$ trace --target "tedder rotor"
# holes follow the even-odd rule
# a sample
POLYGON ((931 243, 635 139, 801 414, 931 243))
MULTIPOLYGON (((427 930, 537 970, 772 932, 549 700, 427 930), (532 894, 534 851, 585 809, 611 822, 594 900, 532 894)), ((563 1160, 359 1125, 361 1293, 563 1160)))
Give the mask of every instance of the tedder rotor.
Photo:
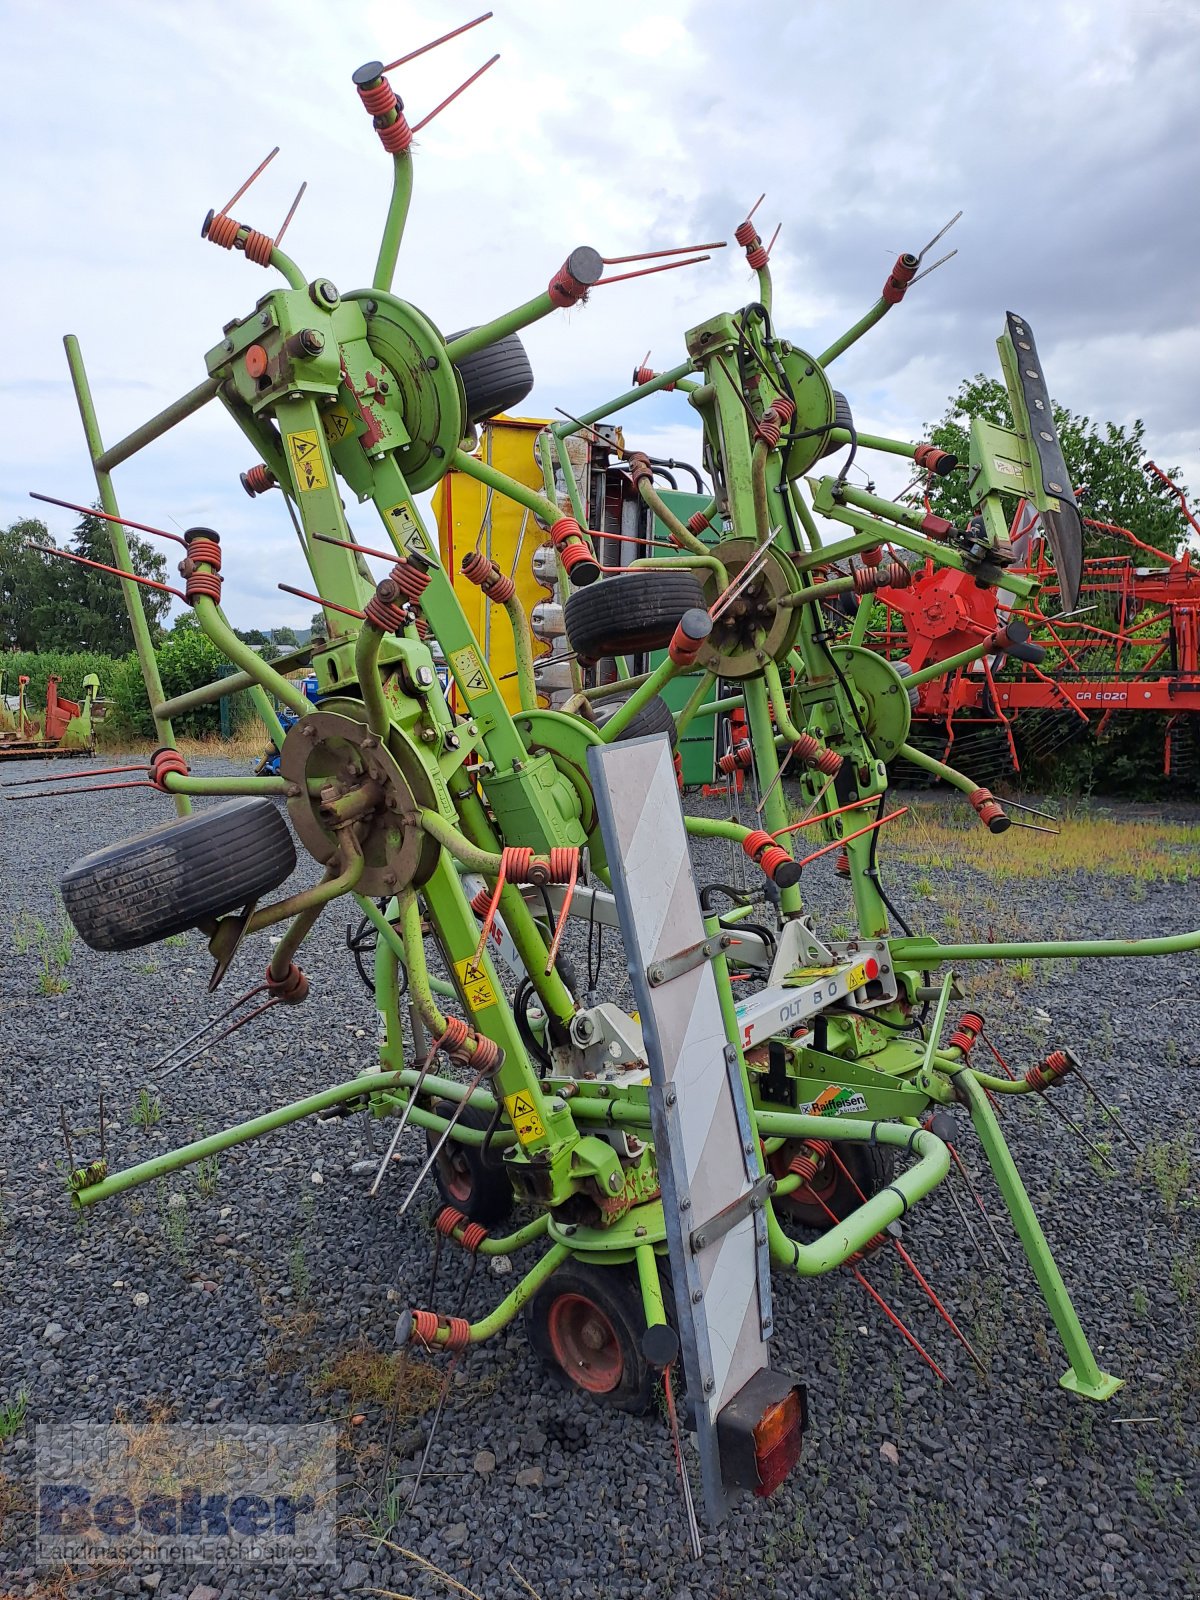
MULTIPOLYGON (((381 62, 354 72, 353 85, 392 164, 393 191, 371 282, 348 292, 303 271, 274 238, 230 216, 231 203, 205 219, 203 237, 280 279, 219 331, 197 386, 117 444, 103 445, 78 341, 65 346, 161 744, 145 780, 174 799, 179 818, 80 860, 62 880, 69 915, 94 949, 125 950, 198 925, 210 938, 214 986, 260 929, 284 929, 248 1006, 301 1005, 310 991, 296 954, 324 907, 351 895, 376 934, 373 981, 384 1030, 376 1069, 122 1172, 97 1159, 72 1171, 73 1202, 82 1207, 311 1114, 364 1111, 428 1131, 429 1155, 401 1213, 431 1170, 443 1194, 435 1234, 474 1253, 534 1254, 515 1289, 478 1322, 415 1305, 399 1318, 398 1340, 458 1352, 524 1316, 538 1353, 594 1399, 637 1411, 663 1386, 698 1441, 706 1507, 715 1522, 739 1490, 770 1493, 797 1459, 806 1412, 803 1385, 771 1367, 772 1272, 819 1275, 899 1243, 900 1224, 960 1161, 952 1107, 967 1111, 1068 1355, 1062 1385, 1096 1401, 1119 1386, 1096 1362, 996 1119, 998 1097, 1047 1093, 1082 1065, 1065 1046, 1012 1077, 972 1064, 985 1024, 977 1012, 948 1015, 961 994, 954 970, 979 960, 1154 955, 1200 948, 1200 931, 1162 938, 945 945, 904 925, 882 886, 889 762, 915 761, 956 787, 992 833, 1011 823, 990 791, 908 744, 912 698, 925 677, 953 672, 969 652, 906 676, 864 642, 867 615, 836 641, 824 629, 822 601, 906 583, 904 553, 1027 598, 1039 578, 1013 573, 1007 527, 1018 498, 1038 507, 1068 610, 1079 578, 1079 524, 1029 323, 1009 313, 998 343, 1016 428, 974 425, 969 466, 975 512, 966 526, 851 486, 846 475, 856 452, 879 449, 941 473, 959 468, 944 451, 859 433, 829 370, 924 274, 923 253, 900 255, 867 315, 817 354, 784 336, 765 246, 751 217, 734 230, 756 280, 752 300, 689 329, 676 363, 537 438, 542 484, 521 483, 475 454, 472 427, 529 392, 519 330, 621 278, 702 260, 713 245, 608 258, 580 245, 522 305, 449 338, 392 287, 411 194, 413 131, 381 62), (244 485, 291 511, 328 636, 273 667, 236 636, 221 607, 225 577, 243 558, 206 527, 183 534, 182 597, 235 672, 203 689, 164 697, 111 483, 114 468, 212 400, 222 404, 253 450, 244 485), (478 550, 460 564, 512 627, 518 709, 510 709, 416 500, 454 468, 530 514, 529 552, 553 573, 563 607, 573 691, 559 711, 539 704, 529 623, 507 574, 478 550), (571 443, 660 391, 673 391, 699 422, 711 492, 685 521, 662 498, 647 457, 620 447, 630 483, 671 548, 618 563, 585 495, 571 443), (681 812, 670 744, 694 719, 743 712, 746 731, 728 761, 753 770, 761 800, 755 827, 681 812), (278 776, 194 777, 172 741, 172 716, 246 688, 281 753, 278 776), (637 1010, 583 992, 558 952, 567 919, 605 925, 622 939, 637 1010), (819 931, 801 899, 803 865, 836 850, 852 886, 856 927, 847 939, 819 931), (728 839, 752 868, 751 893, 695 881, 688 844, 728 839), (674 679, 692 685, 666 732, 644 735, 645 713, 674 679), (297 860, 292 834, 324 870, 319 883, 271 901, 297 860), (316 702, 286 675, 289 666, 316 673, 316 702), (369 508, 376 532, 353 531, 345 506, 369 508)), ((979 656, 1015 641, 1008 635, 969 646, 979 656)))

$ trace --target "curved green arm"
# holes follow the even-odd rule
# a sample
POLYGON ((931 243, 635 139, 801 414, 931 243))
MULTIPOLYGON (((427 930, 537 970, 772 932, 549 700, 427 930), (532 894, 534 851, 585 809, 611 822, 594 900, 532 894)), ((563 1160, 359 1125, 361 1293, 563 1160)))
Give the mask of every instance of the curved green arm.
POLYGON ((981 786, 965 775, 932 757, 922 750, 906 743, 901 745, 899 753, 913 764, 938 777, 967 795, 974 793, 981 786))
POLYGON ((371 732, 381 738, 386 738, 390 724, 378 662, 379 653, 385 636, 383 632, 368 620, 362 625, 355 644, 354 667, 367 716, 367 722, 371 732))
POLYGON ((642 500, 653 513, 670 531, 679 545, 695 554, 705 556, 709 554, 708 547, 670 510, 648 478, 643 478, 638 485, 638 491, 642 500))
POLYGON ((522 710, 536 710, 538 706, 538 694, 534 669, 533 642, 529 619, 518 597, 514 594, 512 598, 502 604, 508 616, 513 636, 519 701, 522 710))
POLYGON ((496 877, 500 870, 501 856, 472 844, 462 833, 437 812, 422 810, 420 815, 421 826, 457 860, 461 862, 470 870, 492 878, 496 877))
POLYGON ((452 462, 453 467, 527 508, 549 527, 559 519, 560 511, 553 501, 459 448, 452 462))
POLYGON ((193 603, 193 610, 204 633, 228 658, 285 704, 302 715, 306 715, 312 708, 312 703, 297 685, 272 669, 250 646, 239 639, 224 618, 215 602, 207 596, 198 596, 193 603))
POLYGON ((862 318, 829 346, 817 359, 819 367, 827 366, 882 319, 890 309, 890 302, 881 297, 862 318))
POLYGON ((375 290, 390 292, 411 200, 413 184, 413 166, 410 151, 393 154, 393 184, 391 197, 380 244, 372 285, 375 290))
POLYGON ((281 273, 292 289, 306 289, 308 281, 296 263, 287 255, 276 247, 272 249, 270 257, 270 264, 281 273))

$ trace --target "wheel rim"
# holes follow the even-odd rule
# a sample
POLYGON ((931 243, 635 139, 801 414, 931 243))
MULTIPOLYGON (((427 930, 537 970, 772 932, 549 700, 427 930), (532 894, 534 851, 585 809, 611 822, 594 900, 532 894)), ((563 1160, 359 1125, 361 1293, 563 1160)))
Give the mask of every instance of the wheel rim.
POLYGON ((439 1157, 439 1166, 445 1191, 449 1198, 461 1204, 470 1203, 473 1191, 473 1186, 470 1167, 465 1155, 459 1151, 449 1152, 443 1151, 439 1157))
POLYGON ((624 1360, 618 1336, 610 1319, 595 1302, 580 1294, 567 1293, 559 1296, 551 1303, 547 1319, 549 1341, 556 1361, 573 1382, 591 1393, 607 1393, 618 1387, 624 1372, 624 1360))

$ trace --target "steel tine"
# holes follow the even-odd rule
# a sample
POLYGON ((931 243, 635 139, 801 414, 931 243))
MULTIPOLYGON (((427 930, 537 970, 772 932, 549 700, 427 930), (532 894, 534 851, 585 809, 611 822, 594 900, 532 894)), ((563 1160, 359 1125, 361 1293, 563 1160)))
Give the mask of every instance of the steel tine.
POLYGON ((701 1560, 703 1553, 700 1531, 682 1449, 682 1443, 671 1378, 671 1368, 669 1364, 663 1371, 664 1392, 667 1404, 668 1417, 685 1507, 689 1538, 694 1559, 701 1560))
POLYGON ((481 1071, 477 1073, 448 1120, 446 1127, 431 1150, 408 1194, 399 1209, 400 1216, 406 1212, 422 1183, 434 1164, 463 1114, 471 1096, 483 1081, 485 1073, 481 1071))
POLYGON ((454 1314, 461 1317, 468 1293, 478 1266, 479 1258, 478 1252, 474 1251, 470 1254, 468 1269, 462 1286, 459 1295, 454 1314))
POLYGON ((104 1092, 101 1085, 99 1092, 98 1118, 99 1122, 100 1160, 106 1164, 106 1128, 104 1092))
POLYGON ((1006 796, 1001 802, 1006 808, 1013 807, 1054 822, 1061 822, 1061 814, 1047 812, 1010 798, 1006 796))
POLYGON ((990 1262, 980 1243, 972 1225, 963 1208, 952 1186, 947 1180, 946 1187, 946 1192, 953 1204, 977 1252, 984 1263, 990 1266, 990 1262))
POLYGON ((200 1055, 207 1049, 238 1031, 250 1021, 267 1010, 281 1003, 278 997, 273 997, 253 1009, 211 1040, 207 1041, 173 1064, 166 1072, 159 1075, 157 1079, 153 1080, 156 1084, 200 1055))
POLYGON ((910 287, 928 276, 952 258, 958 253, 957 247, 940 258, 918 274, 911 280, 910 287))
POLYGON ((918 1352, 938 1378, 950 1387, 954 1387, 953 1383, 906 1326, 895 1312, 869 1282, 857 1267, 852 1267, 852 1274, 911 1346, 918 1352))
POLYGON ((375 1196, 398 1146, 399 1141, 408 1122, 410 1114, 432 1064, 435 1052, 431 1051, 426 1057, 418 1077, 398 1119, 398 1123, 383 1159, 368 1192, 368 1196, 375 1196))
POLYGON ((1077 1123, 1043 1091, 1037 1091, 1039 1099, 1051 1108, 1060 1119, 1085 1145, 1096 1157, 1107 1165, 1114 1175, 1120 1170, 1110 1157, 1100 1150, 1077 1123))
POLYGON ((1011 1256, 998 1232, 987 1208, 976 1186, 971 1178, 963 1158, 955 1146, 947 1143, 956 1164, 997 1245, 1006 1261, 1011 1261, 1011 1256))
POLYGON ((410 1510, 415 1502, 429 1457, 434 1439, 442 1414, 450 1385, 458 1360, 458 1351, 452 1357, 447 1367, 429 1433, 406 1509, 410 1510))
POLYGON ((1107 1119, 1113 1122, 1122 1135, 1136 1152, 1141 1153, 1141 1147, 1133 1137, 1116 1108, 1105 1101, 1079 1067, 1076 1062, 1071 1069, 1103 1110, 1107 1119))
POLYGON ((443 1235, 439 1232, 435 1232, 434 1243, 430 1272, 429 1285, 425 1301, 428 1306, 434 1304, 443 1245, 443 1235))
POLYGON ((74 1169, 75 1165, 66 1116, 65 1107, 60 1106, 60 1120, 69 1168, 74 1169))
POLYGON ((266 983, 257 985, 234 1001, 220 1014, 206 1023, 191 1035, 179 1042, 155 1061, 148 1070, 151 1074, 172 1058, 206 1033, 211 1031, 242 1005, 266 988, 266 983))
POLYGON ((926 254, 944 237, 963 215, 961 207, 949 220, 927 243, 918 254, 918 263, 922 262, 926 254))

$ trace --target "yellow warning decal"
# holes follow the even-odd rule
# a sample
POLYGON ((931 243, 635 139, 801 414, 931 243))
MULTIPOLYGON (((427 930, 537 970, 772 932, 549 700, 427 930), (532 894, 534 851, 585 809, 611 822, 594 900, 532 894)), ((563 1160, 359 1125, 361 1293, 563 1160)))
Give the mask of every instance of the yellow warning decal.
POLYGON ((847 991, 853 991, 863 986, 867 981, 868 975, 865 963, 854 966, 847 975, 847 991))
POLYGON ((489 687, 487 678, 478 656, 473 648, 465 647, 451 653, 449 659, 456 680, 469 699, 487 692, 489 687))
POLYGON ((328 488, 328 480, 316 430, 305 430, 285 435, 295 468, 299 489, 304 492, 328 488))
POLYGON ((330 444, 337 444, 349 434, 352 428, 352 419, 346 410, 339 404, 322 413, 322 425, 326 438, 330 444))
POLYGON ((472 956, 453 963, 466 1006, 474 1013, 497 1004, 496 994, 481 962, 476 962, 472 956))
POLYGON ((527 1144, 543 1137, 545 1133, 544 1125, 528 1093, 523 1090, 504 1097, 504 1104, 517 1135, 520 1144, 527 1144))

